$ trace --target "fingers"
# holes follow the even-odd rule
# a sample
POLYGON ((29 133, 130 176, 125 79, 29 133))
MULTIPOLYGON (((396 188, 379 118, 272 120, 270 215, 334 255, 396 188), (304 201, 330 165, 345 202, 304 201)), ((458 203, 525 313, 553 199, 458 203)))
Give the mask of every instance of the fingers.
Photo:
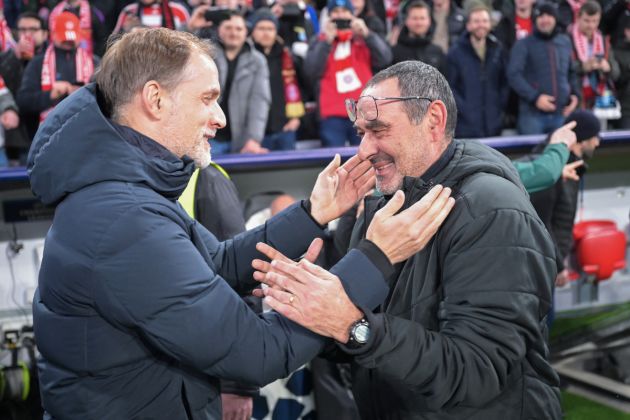
POLYGON ((298 322, 299 320, 299 313, 296 308, 288 304, 283 303, 279 301, 272 296, 266 296, 264 299, 264 303, 265 303, 274 310, 284 316, 293 321, 298 322))
POLYGON ((429 225, 425 228, 423 232, 427 237, 428 240, 435 234, 444 221, 450 213, 455 203, 455 198, 449 197, 446 202, 444 206, 440 208, 436 215, 431 218, 429 225))
POLYGON ((337 277, 331 273, 323 268, 310 262, 306 260, 302 260, 297 264, 306 270, 306 271, 314 276, 318 279, 327 280, 331 280, 337 277))
POLYGON ((434 202, 439 199, 445 202, 441 203, 442 207, 450 194, 450 189, 442 187, 441 185, 436 185, 421 199, 417 202, 412 205, 407 209, 400 214, 407 214, 412 215, 415 219, 423 214, 433 206, 434 202), (444 193, 446 195, 441 195, 444 193), (446 190, 446 193, 443 192, 446 190))
POLYGON ((320 238, 315 238, 311 243, 303 258, 308 261, 310 262, 314 262, 316 260, 320 253, 323 247, 323 240, 320 238))
POLYGON ((252 267, 256 270, 261 272, 264 273, 271 271, 271 267, 270 262, 261 260, 259 259, 254 259, 252 262, 252 267))
POLYGON ((370 164, 367 170, 354 180, 354 186, 358 189, 359 193, 359 197, 363 197, 368 190, 374 187, 375 182, 376 178, 375 177, 375 171, 370 164), (362 191, 366 188, 369 188, 365 191, 362 191))
POLYGON ((576 169, 584 164, 584 162, 583 160, 579 160, 574 162, 566 164, 565 166, 570 168, 572 169, 576 169))
POLYGON ((384 207, 377 211, 374 217, 375 219, 379 219, 388 218, 392 216, 398 212, 404 203, 405 197, 404 193, 400 190, 398 190, 384 207))
POLYGON ((362 160, 364 161, 359 161, 359 163, 351 169, 349 169, 344 165, 343 169, 349 172, 351 180, 356 180, 360 178, 364 175, 371 170, 373 170, 371 162, 368 160, 362 160))
POLYGON ((576 121, 570 121, 570 122, 562 126, 561 129, 568 129, 572 130, 576 127, 577 123, 576 121))
POLYGON ((297 304, 297 299, 296 295, 289 292, 275 289, 268 288, 263 291, 265 297, 271 296, 275 300, 285 305, 292 305, 297 304))
POLYGON ((256 249, 263 254, 270 260, 274 260, 291 261, 288 257, 285 256, 274 248, 267 244, 262 242, 256 243, 256 249))

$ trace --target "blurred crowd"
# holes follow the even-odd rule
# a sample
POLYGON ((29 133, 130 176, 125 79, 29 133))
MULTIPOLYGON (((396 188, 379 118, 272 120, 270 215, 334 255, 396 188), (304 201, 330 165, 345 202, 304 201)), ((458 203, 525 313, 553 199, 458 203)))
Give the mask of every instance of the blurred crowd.
POLYGON ((39 124, 60 101, 91 80, 109 40, 122 33, 156 27, 187 31, 214 41, 222 93, 220 103, 229 124, 212 139, 212 154, 253 153, 295 149, 299 140, 318 140, 323 148, 357 144, 360 140, 347 115, 347 99, 358 99, 365 83, 376 71, 403 60, 420 60, 437 68, 448 79, 458 104, 457 138, 493 137, 508 132, 523 134, 551 133, 576 109, 590 109, 607 127, 630 128, 630 0, 562 0, 554 1, 516 0, 310 0, 205 0, 174 1, 156 0, 3 0, 0 19, 0 167, 23 164, 39 124))

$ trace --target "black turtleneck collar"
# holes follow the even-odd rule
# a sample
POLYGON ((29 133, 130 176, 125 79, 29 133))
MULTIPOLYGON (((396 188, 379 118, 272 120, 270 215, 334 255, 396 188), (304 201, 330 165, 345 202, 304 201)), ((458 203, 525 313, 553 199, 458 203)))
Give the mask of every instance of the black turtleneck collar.
POLYGON ((431 43, 432 35, 429 31, 424 37, 418 37, 410 34, 406 26, 404 26, 401 30, 400 34, 398 38, 398 43, 406 46, 413 47, 423 47, 431 43))
POLYGON ((444 169, 453 157, 455 150, 455 143, 451 140, 445 150, 435 163, 422 175, 421 174, 421 179, 426 182, 428 182, 444 169))
POLYGON ((557 27, 550 33, 548 34, 540 32, 535 26, 534 29, 533 34, 540 39, 545 40, 550 40, 556 36, 557 32, 557 27))

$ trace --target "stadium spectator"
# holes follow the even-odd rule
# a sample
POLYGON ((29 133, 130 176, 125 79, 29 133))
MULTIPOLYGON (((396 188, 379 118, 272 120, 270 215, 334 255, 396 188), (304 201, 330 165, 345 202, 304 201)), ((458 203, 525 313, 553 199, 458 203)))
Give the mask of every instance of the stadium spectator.
POLYGON ((456 101, 458 112, 457 125, 455 133, 457 138, 472 138, 496 136, 501 134, 503 120, 503 112, 507 103, 509 91, 506 76, 506 55, 501 45, 494 36, 490 34, 491 26, 490 10, 484 5, 480 4, 471 8, 468 13, 466 28, 467 30, 451 48, 448 54, 448 80, 456 101))
POLYGON ((532 13, 535 0, 515 0, 515 8, 513 13, 503 15, 494 32, 496 36, 506 50, 509 51, 515 42, 528 36, 533 34, 533 28, 532 13))
POLYGON ((620 75, 617 81, 617 89, 618 99, 621 105, 621 112, 622 116, 618 123, 618 128, 626 129, 630 129, 630 15, 621 21, 623 29, 623 38, 618 41, 614 48, 614 53, 620 68, 620 75))
POLYGON ((47 22, 33 12, 25 12, 18 17, 17 24, 18 40, 14 49, 15 54, 22 61, 24 68, 35 55, 43 53, 47 47, 48 29, 47 22))
POLYGON ((90 54, 94 54, 98 56, 103 55, 108 34, 106 30, 103 13, 90 4, 88 0, 63 0, 56 5, 51 11, 49 17, 49 27, 51 32, 55 32, 55 23, 58 16, 64 12, 69 12, 74 14, 78 17, 80 22, 79 38, 79 45, 90 54))
POLYGON ((466 20, 463 10, 459 7, 451 0, 433 0, 432 19, 434 25, 432 42, 441 48, 444 54, 446 54, 451 45, 456 42, 460 35, 464 32, 466 20))
POLYGON ((278 19, 278 34, 283 40, 285 44, 295 56, 304 59, 307 53, 309 39, 319 32, 319 22, 317 18, 317 14, 313 7, 303 1, 293 0, 277 0, 270 4, 271 11, 278 19))
POLYGON ((427 4, 420 0, 414 0, 403 9, 403 26, 398 36, 396 44, 392 47, 393 63, 397 63, 408 60, 418 60, 437 68, 442 74, 446 75, 446 56, 442 50, 436 45, 432 43, 431 22, 430 8, 427 4))
POLYGON ((151 28, 162 27, 170 29, 184 29, 190 17, 187 9, 181 4, 175 1, 159 0, 139 0, 130 4, 123 8, 118 17, 113 33, 126 32, 137 26, 143 26, 151 28))
POLYGON ((338 147, 346 144, 357 145, 360 141, 352 124, 348 119, 344 103, 345 98, 357 99, 364 85, 372 75, 374 70, 387 66, 391 61, 391 50, 384 40, 369 29, 363 20, 354 16, 351 0, 330 0, 327 6, 329 13, 329 19, 323 23, 323 31, 311 41, 305 62, 304 71, 311 81, 317 88, 320 118, 320 138, 324 147, 338 147))
POLYGON ((572 48, 570 39, 565 35, 560 33, 556 24, 557 9, 554 4, 544 2, 536 6, 534 14, 534 34, 516 42, 511 51, 507 72, 509 84, 519 97, 518 120, 517 126, 519 134, 530 134, 549 133, 562 125, 562 120, 577 107, 580 89, 571 58, 572 48))
POLYGON ((17 106, 11 93, 7 87, 1 75, 0 78, 0 168, 7 167, 9 162, 5 149, 5 131, 17 128, 19 124, 19 116, 17 112, 17 106))

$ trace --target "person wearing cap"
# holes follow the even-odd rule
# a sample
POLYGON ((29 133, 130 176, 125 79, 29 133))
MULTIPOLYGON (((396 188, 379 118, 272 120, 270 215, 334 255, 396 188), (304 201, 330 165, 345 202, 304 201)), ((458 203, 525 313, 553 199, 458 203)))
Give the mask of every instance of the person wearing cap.
POLYGON ((619 41, 614 45, 614 53, 619 65, 620 70, 620 74, 616 84, 618 99, 620 103, 622 118, 616 122, 616 128, 630 129, 630 15, 621 20, 621 25, 623 28, 623 35, 619 41))
POLYGON ((61 12, 55 20, 55 30, 51 32, 51 43, 43 54, 36 55, 26 67, 21 85, 16 98, 20 109, 29 113, 37 113, 41 122, 56 105, 83 85, 89 83, 100 60, 78 44, 81 38, 79 17, 70 12, 61 12))
MULTIPOLYGON (((587 169, 586 162, 578 172, 580 179, 560 179, 554 185, 547 189, 531 194, 530 199, 539 216, 551 234, 557 247, 558 276, 556 285, 563 285, 566 281, 567 272, 563 269, 569 268, 567 264, 573 244, 573 226, 577 209, 579 189, 583 182, 583 176, 587 169)), ((592 157, 600 142, 599 136, 601 127, 600 122, 590 110, 578 110, 568 116, 564 123, 575 122, 574 130, 577 142, 569 147, 570 155, 568 160, 569 164, 582 160, 586 161, 592 157)))
POLYGON ((51 32, 55 30, 54 26, 57 18, 62 12, 66 11, 74 14, 79 18, 80 24, 80 38, 79 42, 80 46, 91 54, 101 56, 104 52, 108 34, 105 26, 104 17, 101 11, 95 7, 87 0, 62 0, 51 11, 48 19, 51 32))
POLYGON ((515 91, 519 98, 517 129, 520 134, 532 134, 549 133, 561 126, 564 119, 577 107, 581 90, 572 64, 572 46, 569 37, 559 32, 556 24, 557 10, 555 4, 543 2, 537 5, 532 16, 534 20, 534 34, 516 42, 511 51, 507 72, 509 85, 515 91))
POLYGON ((180 3, 175 1, 159 0, 137 0, 128 5, 123 8, 118 17, 113 33, 129 32, 133 27, 140 26, 154 28, 164 27, 164 28, 180 30, 185 28, 190 17, 188 10, 180 3))
POLYGON ((244 18, 239 12, 231 10, 227 12, 229 17, 220 22, 217 30, 218 42, 215 60, 218 68, 222 94, 220 100, 220 104, 225 113, 227 129, 217 131, 217 136, 211 140, 213 154, 217 155, 229 153, 249 153, 260 154, 269 152, 261 144, 265 134, 271 101, 271 97, 268 66, 264 56, 258 52, 247 38, 247 26, 244 18))
POLYGON ((301 95, 301 88, 294 58, 289 49, 278 35, 278 18, 267 9, 260 8, 251 16, 251 38, 257 51, 264 55, 268 64, 271 95, 271 103, 265 131, 265 136, 262 141, 262 147, 272 150, 295 150, 296 138, 296 133, 300 125, 300 118, 304 115, 305 111, 301 95))
POLYGON ((353 15, 353 6, 350 0, 328 0, 328 20, 322 23, 323 31, 311 40, 305 61, 304 72, 316 88, 320 118, 320 138, 324 147, 339 147, 347 144, 357 145, 360 141, 351 122, 347 118, 344 102, 345 98, 358 99, 364 85, 371 77, 374 71, 385 67, 391 62, 392 56, 390 48, 380 36, 369 30, 364 21, 353 15))

